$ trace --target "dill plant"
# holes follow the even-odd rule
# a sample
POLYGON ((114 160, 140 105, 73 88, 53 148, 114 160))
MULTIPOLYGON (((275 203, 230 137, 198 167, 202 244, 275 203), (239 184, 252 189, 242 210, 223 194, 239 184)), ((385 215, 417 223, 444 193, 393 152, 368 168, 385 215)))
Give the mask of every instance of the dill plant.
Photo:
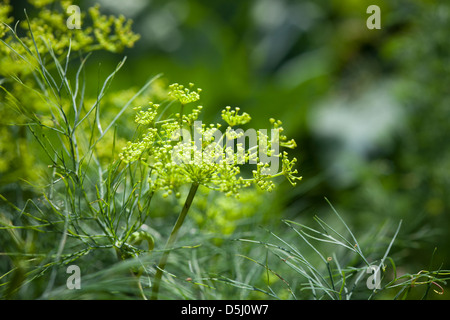
MULTIPOLYGON (((287 151, 277 155, 282 163, 281 171, 274 174, 267 173, 268 163, 262 161, 253 148, 264 146, 264 152, 268 155, 273 155, 272 144, 279 144, 286 147, 295 147, 295 141, 289 140, 283 134, 277 134, 271 139, 263 133, 259 132, 256 146, 252 146, 246 150, 238 140, 245 133, 234 131, 233 127, 246 124, 252 119, 248 113, 239 114, 239 108, 232 109, 228 105, 221 113, 223 120, 227 126, 223 135, 219 130, 223 124, 197 125, 196 121, 201 113, 202 106, 193 107, 191 112, 184 112, 187 107, 200 99, 201 89, 193 90, 194 84, 190 83, 188 87, 175 83, 169 86, 168 97, 172 99, 171 103, 178 103, 180 110, 168 119, 161 119, 158 112, 161 108, 160 104, 150 102, 148 108, 143 110, 141 106, 136 108, 135 122, 142 128, 141 139, 135 142, 129 142, 120 155, 120 159, 126 163, 138 161, 149 169, 149 175, 148 182, 152 193, 162 190, 164 198, 170 195, 180 196, 179 187, 189 183, 190 188, 184 204, 165 246, 165 252, 162 256, 156 271, 152 292, 152 300, 157 298, 161 279, 166 265, 169 253, 175 242, 178 233, 192 204, 199 186, 222 192, 229 196, 238 196, 241 189, 256 185, 260 190, 271 191, 274 187, 273 178, 283 175, 294 185, 300 179, 294 166, 296 159, 289 159, 287 151), (252 176, 245 179, 241 173, 240 164, 248 162, 254 158, 257 167, 252 171, 252 176), (191 136, 191 134, 201 136, 201 141, 183 140, 182 137, 191 136)), ((282 131, 281 122, 270 119, 270 122, 277 133, 282 131)))
MULTIPOLYGON (((276 177, 285 176, 294 186, 300 178, 295 168, 296 158, 291 159, 286 151, 276 152, 273 147, 295 148, 295 141, 283 136, 282 122, 271 119, 267 122, 276 134, 272 137, 258 130, 257 144, 247 150, 238 142, 244 134, 233 129, 246 124, 251 120, 250 115, 237 108, 226 107, 222 113, 223 123, 196 126, 203 106, 190 107, 200 99, 201 90, 190 84, 186 87, 176 83, 169 86, 161 102, 150 102, 145 109, 140 102, 135 108, 136 139, 125 143, 119 156, 114 152, 123 114, 144 97, 151 96, 150 89, 160 76, 153 77, 124 103, 114 117, 107 119, 100 118, 102 102, 108 99, 108 90, 112 81, 125 63, 124 58, 101 85, 97 96, 93 99, 86 96, 86 82, 84 72, 90 52, 99 49, 119 51, 125 46, 131 46, 137 38, 123 18, 100 17, 97 6, 89 11, 95 23, 92 28, 85 29, 84 34, 65 38, 65 33, 58 29, 64 16, 41 10, 37 19, 28 19, 25 26, 29 36, 19 37, 15 29, 6 24, 2 25, 2 65, 12 58, 20 62, 5 71, 9 85, 2 87, 9 103, 20 116, 19 126, 28 129, 42 150, 42 155, 50 173, 44 185, 36 189, 43 193, 39 201, 30 197, 22 208, 2 197, 21 218, 17 219, 14 215, 1 217, 2 226, 15 241, 6 254, 10 256, 14 267, 3 275, 5 298, 13 297, 29 282, 40 281, 45 288, 34 294, 42 298, 51 297, 58 276, 57 267, 67 265, 99 251, 115 251, 117 259, 127 264, 138 294, 147 299, 140 277, 144 275, 151 281, 151 299, 157 299, 167 260, 199 188, 205 188, 233 197, 238 197, 242 189, 255 187, 263 191, 273 191, 276 177), (181 198, 184 186, 190 186, 182 209, 162 250, 162 255, 153 275, 147 259, 149 253, 160 247, 147 224, 152 212, 152 201, 156 196, 181 198), (44 252, 35 252, 35 247, 22 246, 26 238, 36 232, 47 237, 48 243, 57 242, 57 247, 47 247, 44 252), (112 137, 111 156, 107 161, 100 161, 100 152, 107 147, 102 144, 108 136, 112 137), (201 144, 184 141, 187 133, 202 136, 201 144), (279 161, 281 169, 276 172, 271 172, 267 158, 279 161), (245 175, 240 169, 248 162, 254 163, 254 168, 245 175), (78 51, 80 60, 74 69, 73 53, 78 51), (30 93, 34 97, 29 104, 21 92, 30 93), (47 21, 48 30, 38 26, 47 21), (110 35, 112 25, 116 34, 110 35), (219 130, 224 125, 224 134, 219 130), (66 41, 58 42, 59 37, 66 41)), ((48 2, 34 2, 38 7, 48 2)))
POLYGON ((119 100, 121 110, 113 116, 100 118, 100 101, 107 102, 104 98, 113 78, 123 65, 125 59, 120 62, 115 70, 100 87, 97 97, 91 98, 86 95, 85 63, 93 51, 100 50, 119 52, 126 47, 131 47, 139 37, 131 31, 131 20, 101 15, 98 6, 89 10, 93 25, 71 32, 65 25, 65 9, 70 3, 66 1, 57 4, 52 1, 29 1, 39 9, 37 15, 12 26, 13 18, 8 16, 13 9, 6 0, 0 9, 0 42, 1 87, 2 133, 0 147, 2 173, 12 171, 18 166, 24 177, 33 188, 33 193, 41 193, 43 197, 31 196, 21 205, 19 200, 17 205, 1 195, 1 199, 14 211, 0 215, 3 255, 10 257, 12 266, 2 277, 2 297, 9 298, 16 296, 31 282, 44 289, 24 294, 46 297, 52 292, 57 274, 56 267, 69 263, 100 249, 115 249, 119 259, 127 259, 137 250, 134 246, 146 240, 151 251, 153 239, 139 228, 147 216, 147 205, 130 201, 135 198, 136 188, 132 192, 122 184, 122 175, 114 165, 104 168, 114 157, 114 152, 98 152, 107 148, 114 150, 114 146, 120 142, 111 134, 121 115, 154 81, 156 77, 139 90, 117 96, 113 94, 110 100, 119 100), (20 152, 16 154, 12 137, 17 135, 19 130, 19 142, 20 152), (119 201, 115 199, 116 191, 123 187, 125 196, 119 201), (28 131, 41 148, 37 150, 29 138, 28 131), (44 180, 38 178, 50 170, 50 175, 44 180), (35 243, 37 236, 41 240, 39 248, 35 243), (48 244, 59 243, 55 249, 48 244), (123 231, 124 225, 128 227, 124 233, 117 234, 123 231), (126 209, 129 219, 124 218, 126 209), (46 170, 42 163, 48 164, 46 170), (57 11, 60 4, 62 11, 57 11))
MULTIPOLYGON (((178 234, 194 202, 202 188, 228 197, 226 202, 212 206, 205 217, 194 216, 196 220, 217 219, 219 211, 234 211, 228 206, 233 197, 252 198, 246 191, 256 188, 263 192, 272 192, 277 177, 284 176, 293 186, 300 178, 295 168, 296 160, 285 151, 275 153, 272 147, 276 144, 287 149, 296 147, 295 141, 284 136, 281 120, 269 119, 268 124, 276 133, 277 140, 259 130, 256 143, 264 151, 258 155, 253 147, 246 149, 239 143, 243 133, 236 128, 250 123, 252 117, 238 108, 225 107, 221 112, 222 122, 197 126, 203 107, 195 104, 200 100, 201 90, 175 83, 166 88, 158 83, 159 76, 153 77, 140 89, 108 93, 111 82, 124 65, 125 58, 100 86, 98 95, 93 98, 85 96, 86 81, 84 72, 90 52, 101 50, 116 52, 133 45, 138 38, 131 30, 131 22, 121 17, 117 18, 100 15, 98 6, 88 10, 94 25, 76 32, 65 29, 63 13, 44 9, 52 0, 33 0, 33 4, 42 9, 37 16, 19 24, 28 34, 20 38, 12 24, 8 0, 0 9, 0 18, 5 24, 0 24, 0 67, 3 100, 1 104, 3 120, 18 124, 20 129, 27 128, 41 148, 48 175, 44 185, 37 188, 43 195, 39 198, 29 198, 23 206, 19 206, 0 196, 14 213, 0 213, 2 255, 10 257, 10 266, 0 277, 2 298, 13 298, 33 283, 40 283, 41 287, 23 296, 43 298, 57 297, 64 292, 64 286, 55 289, 59 267, 74 263, 87 256, 98 257, 99 252, 114 252, 116 258, 108 269, 83 276, 88 281, 111 277, 116 296, 148 298, 142 278, 149 279, 151 299, 157 299, 170 252, 174 250, 178 234), (180 213, 169 234, 158 238, 148 225, 159 193, 170 207, 174 198, 182 203, 180 213), (135 138, 129 141, 120 135, 121 127, 131 127, 122 117, 134 105, 135 138), (103 118, 102 105, 114 102, 121 107, 113 114, 103 118), (266 158, 279 160, 282 169, 271 173, 266 158), (183 138, 197 134, 202 137, 201 144, 183 138), (117 277, 117 272, 130 273, 131 280, 117 277), (154 268, 156 252, 162 253, 154 268), (4 111, 8 105, 13 107, 14 113, 4 111), (74 72, 68 67, 78 60, 74 72), (247 163, 253 161, 255 166, 249 170, 247 163), (159 240, 167 238, 163 246, 159 240)), ((449 270, 423 270, 413 274, 397 275, 395 263, 389 256, 398 228, 384 252, 377 256, 369 251, 372 238, 363 242, 357 239, 339 215, 334 211, 348 234, 337 231, 335 227, 318 218, 319 228, 315 229, 294 221, 284 220, 294 238, 268 231, 276 242, 240 238, 241 242, 261 245, 291 272, 286 277, 283 269, 249 256, 242 256, 267 273, 267 289, 221 276, 204 279, 263 294, 272 298, 351 299, 358 295, 368 265, 374 263, 382 267, 386 261, 390 261, 395 273, 380 290, 367 293, 370 300, 391 289, 399 289, 393 298, 405 298, 413 286, 425 286, 427 293, 438 290, 449 277, 449 270), (289 296, 281 296, 272 286, 270 279, 279 279, 289 296), (318 243, 336 246, 343 250, 329 255, 318 243)), ((19 160, 32 173, 36 171, 37 160, 28 152, 26 162, 10 148, 10 144, 1 143, 0 171, 6 172, 19 160)), ((9 142, 14 135, 11 126, 2 126, 0 140, 9 142)), ((199 277, 204 277, 196 260, 192 268, 199 277)), ((219 232, 232 232, 234 226, 225 224, 219 232)), ((21 141, 19 145, 25 151, 28 145, 21 141)), ((239 212, 228 212, 235 220, 239 212)), ((63 10, 70 4, 62 1, 63 10)), ((203 207, 209 206, 201 198, 203 207)))
POLYGON ((46 101, 39 96, 43 88, 35 79, 33 70, 39 67, 39 63, 45 64, 49 70, 53 69, 51 53, 59 58, 65 55, 70 48, 71 60, 79 56, 79 61, 83 61, 82 57, 96 51, 104 51, 116 53, 120 53, 126 48, 133 47, 140 36, 132 31, 132 20, 127 19, 123 16, 116 17, 102 14, 98 5, 91 7, 85 12, 80 12, 83 25, 81 29, 72 30, 67 28, 66 21, 68 17, 67 8, 72 5, 72 1, 36 0, 27 1, 35 10, 35 14, 28 16, 26 12, 27 20, 16 21, 12 15, 13 7, 10 0, 2 0, 0 8, 0 39, 4 45, 0 45, 0 110, 2 117, 0 124, 0 176, 2 185, 15 182, 18 176, 31 182, 36 183, 43 171, 32 164, 37 160, 33 154, 26 151, 29 142, 26 126, 30 116, 38 115, 42 123, 46 125, 52 125, 53 118, 48 108, 46 101), (29 59, 30 55, 37 58, 29 59))

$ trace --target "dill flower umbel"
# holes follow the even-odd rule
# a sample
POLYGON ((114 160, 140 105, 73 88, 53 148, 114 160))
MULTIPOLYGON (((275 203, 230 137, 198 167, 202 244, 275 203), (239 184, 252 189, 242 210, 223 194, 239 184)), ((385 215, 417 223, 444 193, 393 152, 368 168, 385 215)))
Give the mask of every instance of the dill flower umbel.
POLYGON ((150 102, 148 110, 143 110, 140 106, 135 108, 136 112, 135 122, 143 128, 141 138, 133 142, 128 142, 119 156, 122 161, 126 163, 140 161, 151 169, 148 181, 153 192, 163 190, 163 195, 178 194, 178 188, 185 184, 193 183, 231 195, 239 196, 239 189, 254 185, 263 190, 271 192, 275 186, 273 178, 283 175, 295 186, 296 181, 301 179, 294 168, 297 159, 289 159, 287 151, 279 153, 279 147, 295 148, 295 140, 288 140, 282 133, 281 121, 269 120, 272 125, 271 136, 264 130, 249 129, 245 132, 241 129, 233 127, 249 123, 252 118, 246 112, 239 114, 240 108, 231 109, 228 105, 222 112, 222 119, 227 123, 224 134, 220 130, 222 124, 218 123, 206 125, 197 120, 202 110, 202 106, 195 107, 189 114, 182 114, 182 109, 185 104, 199 101, 201 89, 193 90, 194 84, 190 83, 188 87, 175 83, 169 86, 168 97, 180 103, 181 113, 175 113, 175 117, 157 121, 160 105, 150 102), (246 164, 253 164, 255 168, 250 177, 245 177, 240 168, 246 164), (245 139, 247 135, 254 144, 245 148, 245 139), (273 171, 278 168, 281 162, 281 170, 273 171))

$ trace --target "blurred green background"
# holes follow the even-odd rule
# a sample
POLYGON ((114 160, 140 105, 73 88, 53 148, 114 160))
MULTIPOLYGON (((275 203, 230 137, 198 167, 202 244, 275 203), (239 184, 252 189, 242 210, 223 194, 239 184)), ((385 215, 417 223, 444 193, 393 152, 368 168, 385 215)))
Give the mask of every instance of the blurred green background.
MULTIPOLYGON (((316 215, 327 215, 331 211, 323 197, 327 197, 357 233, 388 220, 396 224, 403 219, 402 229, 395 247, 400 258, 398 267, 413 272, 428 268, 433 251, 436 246, 433 268, 449 269, 450 236, 449 231, 450 150, 447 146, 450 124, 450 3, 446 1, 378 1, 344 0, 338 1, 262 0, 229 1, 171 0, 103 0, 77 2, 82 10, 96 3, 100 3, 102 12, 117 15, 122 14, 134 20, 133 30, 142 36, 134 47, 120 54, 96 52, 90 61, 91 77, 97 77, 99 63, 102 70, 112 70, 125 54, 129 59, 114 81, 112 91, 142 86, 149 77, 162 73, 166 82, 193 83, 203 89, 201 103, 204 107, 205 122, 219 120, 221 108, 231 105, 251 114, 253 128, 266 128, 270 117, 283 120, 286 135, 295 139, 299 147, 291 153, 297 157, 303 181, 293 189, 285 182, 274 195, 282 204, 273 218, 308 219, 316 215), (376 3, 381 9, 381 29, 370 30, 366 27, 367 7, 376 3)), ((0 174, 2 194, 15 193, 25 188, 17 179, 4 178, 9 171, 0 174)), ((12 1, 17 19, 23 18, 23 8, 29 5, 23 1, 12 1)), ((20 178, 22 172, 16 171, 13 177, 20 178)))

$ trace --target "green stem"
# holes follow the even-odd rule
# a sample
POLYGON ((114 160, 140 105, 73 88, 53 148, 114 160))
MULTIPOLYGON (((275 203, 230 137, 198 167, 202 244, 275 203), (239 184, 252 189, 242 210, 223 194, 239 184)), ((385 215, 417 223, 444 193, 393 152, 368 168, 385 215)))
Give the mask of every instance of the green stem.
POLYGON ((177 234, 183 223, 195 196, 197 190, 199 185, 197 182, 193 182, 191 186, 190 190, 183 207, 173 228, 169 238, 166 244, 164 252, 161 258, 156 271, 154 282, 152 286, 152 295, 151 300, 157 300, 158 293, 161 280, 168 258, 171 249, 176 240, 177 234))
POLYGON ((181 104, 180 115, 179 123, 180 129, 180 135, 182 136, 183 120, 183 116, 184 104, 181 104))

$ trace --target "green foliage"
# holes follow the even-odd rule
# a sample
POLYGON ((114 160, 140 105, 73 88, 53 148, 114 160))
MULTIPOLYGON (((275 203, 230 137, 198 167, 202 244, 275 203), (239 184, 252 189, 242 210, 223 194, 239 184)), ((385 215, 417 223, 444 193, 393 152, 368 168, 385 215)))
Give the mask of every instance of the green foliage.
MULTIPOLYGON (((45 186, 36 188, 43 194, 39 201, 32 196, 21 209, 10 203, 11 209, 28 218, 23 221, 13 213, 2 216, 6 230, 16 230, 16 226, 22 231, 13 233, 18 242, 16 247, 5 245, 6 254, 14 257, 18 252, 17 259, 13 258, 11 271, 6 274, 3 296, 9 298, 20 296, 20 292, 27 282, 35 280, 39 284, 41 276, 48 280, 45 291, 36 284, 36 291, 26 292, 25 297, 47 296, 54 284, 55 267, 68 264, 98 249, 115 250, 119 259, 128 259, 136 256, 143 250, 147 252, 153 250, 154 240, 145 228, 144 223, 149 214, 148 206, 152 197, 148 195, 148 186, 133 179, 129 180, 125 170, 119 169, 119 164, 111 161, 114 157, 114 151, 107 162, 108 171, 103 169, 104 162, 100 162, 96 152, 97 145, 135 98, 151 84, 151 80, 122 106, 122 110, 103 130, 98 111, 100 101, 106 93, 112 79, 124 64, 125 58, 106 80, 98 96, 89 109, 85 109, 85 81, 81 76, 86 60, 82 58, 74 77, 74 82, 69 81, 68 67, 72 54, 70 44, 63 56, 58 55, 44 35, 40 38, 47 51, 41 52, 30 27, 31 47, 10 28, 10 38, 2 41, 8 50, 30 68, 28 72, 10 77, 16 84, 4 90, 8 96, 15 97, 18 93, 15 88, 25 88, 36 95, 46 110, 42 111, 32 109, 37 105, 22 107, 22 101, 16 105, 27 122, 18 124, 26 126, 40 146, 51 173, 45 186), (26 242, 23 238, 35 233, 49 234, 40 247, 19 245, 26 242), (146 249, 139 249, 143 239, 148 243, 146 249), (44 119, 41 112, 48 115, 50 121, 44 119), (50 247, 49 243, 60 243, 57 247, 50 247), (50 59, 50 63, 43 59, 45 53, 50 59), (25 81, 32 83, 31 78, 35 81, 33 85, 26 85, 25 81), (11 43, 11 39, 18 45, 17 49, 11 43), (115 198, 121 192, 123 197, 115 198), (37 255, 35 249, 41 250, 37 255)), ((132 268, 133 274, 140 274, 136 268, 132 268)), ((115 145, 115 135, 111 144, 115 145)), ((1 242, 8 244, 7 238, 1 242)), ((30 165, 32 171, 37 169, 30 165)))
POLYGON ((265 247, 270 258, 266 257, 265 261, 259 261, 252 257, 243 257, 261 267, 266 273, 264 280, 267 288, 261 286, 259 291, 269 296, 282 299, 300 299, 339 300, 406 299, 413 295, 422 294, 422 299, 428 299, 432 295, 440 295, 444 293, 443 287, 450 278, 450 270, 421 270, 417 273, 399 274, 394 260, 390 255, 403 222, 400 222, 391 239, 386 238, 392 231, 388 225, 378 227, 358 239, 338 212, 331 206, 337 221, 331 225, 319 217, 314 217, 318 227, 314 228, 295 221, 283 220, 294 236, 281 236, 270 230, 266 231, 272 236, 268 242, 255 239, 239 239, 239 241, 256 244, 265 247), (379 287, 368 276, 371 266, 379 271, 379 287), (279 297, 287 293, 291 297, 279 297))
MULTIPOLYGON (((16 1, 0 0, 0 158, 0 294, 1 298, 50 299, 133 299, 150 297, 164 299, 448 299, 448 187, 448 105, 448 2, 379 0, 383 28, 369 31, 365 26, 367 4, 353 0, 318 2, 303 0, 234 2, 177 1, 160 0, 127 2, 102 1, 102 7, 82 8, 82 28, 70 30, 66 25, 68 1, 40 0, 16 1), (279 173, 268 175, 264 164, 240 165, 216 162, 183 162, 184 156, 212 150, 220 139, 238 142, 237 126, 277 129, 281 148, 279 173), (65 268, 73 262, 82 268, 82 290, 67 290, 65 268), (368 264, 382 267, 382 289, 372 291, 366 286, 368 264), (182 143, 187 133, 203 135, 203 145, 182 143), (331 219, 321 219, 330 209, 322 200, 325 195, 338 207, 331 219), (305 181, 297 185, 296 158, 300 160, 305 181), (186 84, 193 80, 203 91, 191 85, 170 84, 169 78, 186 84), (122 50, 127 50, 126 73, 123 67, 122 50), (194 126, 199 119, 208 124, 200 128, 194 126), (160 72, 165 74, 148 80, 148 75, 160 72), (30 4, 24 14, 20 4, 30 4), (345 222, 337 212, 345 212, 345 222), (402 229, 394 228, 402 220, 402 229)), ((271 156, 270 135, 260 134, 256 138, 267 147, 265 156, 271 156)), ((247 160, 253 159, 248 150, 238 149, 247 160)))
MULTIPOLYGON (((169 86, 168 96, 181 103, 181 112, 174 115, 159 114, 160 104, 150 103, 149 109, 136 108, 135 122, 145 133, 136 132, 143 140, 127 143, 118 159, 102 163, 97 154, 97 146, 137 97, 147 90, 157 77, 152 79, 126 102, 118 114, 104 127, 99 115, 99 107, 114 77, 124 65, 124 58, 106 79, 97 97, 89 108, 83 108, 87 100, 83 89, 87 84, 81 76, 87 58, 82 58, 74 77, 74 82, 69 81, 68 66, 72 55, 70 43, 64 56, 53 49, 51 40, 41 37, 44 52, 35 40, 32 24, 30 22, 30 44, 18 37, 11 27, 12 37, 3 41, 4 45, 31 68, 30 72, 13 78, 20 85, 25 85, 21 77, 33 76, 35 87, 24 86, 34 92, 48 109, 51 121, 43 121, 39 114, 31 109, 19 109, 26 117, 26 126, 41 147, 52 170, 47 187, 42 189, 44 202, 40 205, 30 198, 22 210, 11 203, 11 207, 31 219, 16 227, 44 233, 49 232, 60 235, 58 247, 30 262, 26 257, 35 254, 25 246, 17 261, 13 260, 12 274, 6 273, 5 291, 4 296, 10 298, 17 295, 26 282, 49 275, 50 279, 46 290, 31 294, 48 298, 54 283, 55 268, 73 263, 96 250, 115 251, 119 260, 132 260, 151 253, 155 247, 155 240, 147 225, 150 216, 152 199, 162 190, 164 198, 174 190, 179 198, 184 184, 191 184, 191 188, 167 243, 155 275, 155 283, 151 286, 155 299, 158 293, 159 283, 170 251, 175 243, 177 234, 193 202, 197 189, 200 185, 228 194, 237 194, 240 187, 250 187, 252 183, 270 191, 274 184, 268 181, 282 175, 288 176, 293 183, 295 172, 291 166, 284 166, 280 172, 270 175, 261 171, 268 165, 255 156, 257 170, 253 171, 254 178, 235 177, 240 173, 237 158, 230 164, 225 158, 221 160, 213 158, 220 141, 214 141, 211 130, 221 125, 193 127, 200 114, 201 106, 187 114, 183 114, 184 105, 198 100, 200 90, 190 91, 177 84, 169 86), (195 145, 176 140, 185 128, 196 130, 205 139, 201 150, 195 150, 195 145), (186 152, 194 154, 200 151, 200 162, 176 162, 172 157, 182 156, 186 152), (55 72, 51 72, 42 56, 48 54, 55 72), (10 43, 14 38, 22 49, 15 49, 10 43), (148 243, 146 249, 141 248, 144 240, 148 243), (39 215, 29 210, 37 210, 39 215)), ((136 284, 142 298, 146 297, 140 279, 144 274, 150 278, 152 269, 134 265, 130 270, 137 279, 136 284)), ((219 140, 233 141, 241 136, 232 132, 230 125, 219 140)), ((269 141, 267 135, 261 134, 265 144, 264 152, 272 156, 272 145, 278 141, 269 141)), ((13 232, 17 222, 5 216, 5 229, 13 232)), ((244 123, 240 115, 229 113, 227 119, 232 123, 244 123)), ((221 151, 227 155, 234 153, 226 144, 221 151)), ((13 98, 17 93, 13 89, 4 91, 13 98)), ((252 159, 250 154, 243 153, 244 162, 252 159)), ((164 107, 166 111, 174 102, 169 100, 164 107)), ((282 159, 287 159, 287 153, 283 152, 282 159)), ((14 255, 15 248, 7 255, 14 255)))
MULTIPOLYGON (((2 185, 16 181, 18 177, 36 183, 42 174, 42 170, 29 164, 36 162, 33 153, 23 151, 29 144, 29 137, 23 128, 11 126, 24 125, 34 116, 39 117, 44 124, 51 125, 53 109, 51 110, 40 92, 42 84, 36 83, 32 72, 41 64, 52 59, 52 54, 61 57, 69 51, 72 55, 101 50, 113 52, 120 52, 128 47, 132 47, 140 37, 131 30, 132 21, 127 19, 123 16, 116 17, 102 15, 98 5, 89 9, 90 21, 82 13, 83 28, 70 30, 66 25, 66 21, 69 16, 67 9, 71 2, 66 0, 54 5, 52 1, 35 1, 29 2, 37 7, 36 15, 28 17, 26 21, 15 21, 12 15, 12 6, 5 0, 0 9, 0 40, 4 43, 0 47, 0 62, 1 96, 0 111, 2 115, 0 126, 1 135, 0 140, 0 176, 2 185), (18 135, 18 139, 12 138, 18 135)), ((66 96, 60 96, 61 103, 66 109, 70 102, 66 96)), ((49 71, 54 67, 48 65, 49 71)), ((59 87, 55 89, 60 91, 59 87)))

